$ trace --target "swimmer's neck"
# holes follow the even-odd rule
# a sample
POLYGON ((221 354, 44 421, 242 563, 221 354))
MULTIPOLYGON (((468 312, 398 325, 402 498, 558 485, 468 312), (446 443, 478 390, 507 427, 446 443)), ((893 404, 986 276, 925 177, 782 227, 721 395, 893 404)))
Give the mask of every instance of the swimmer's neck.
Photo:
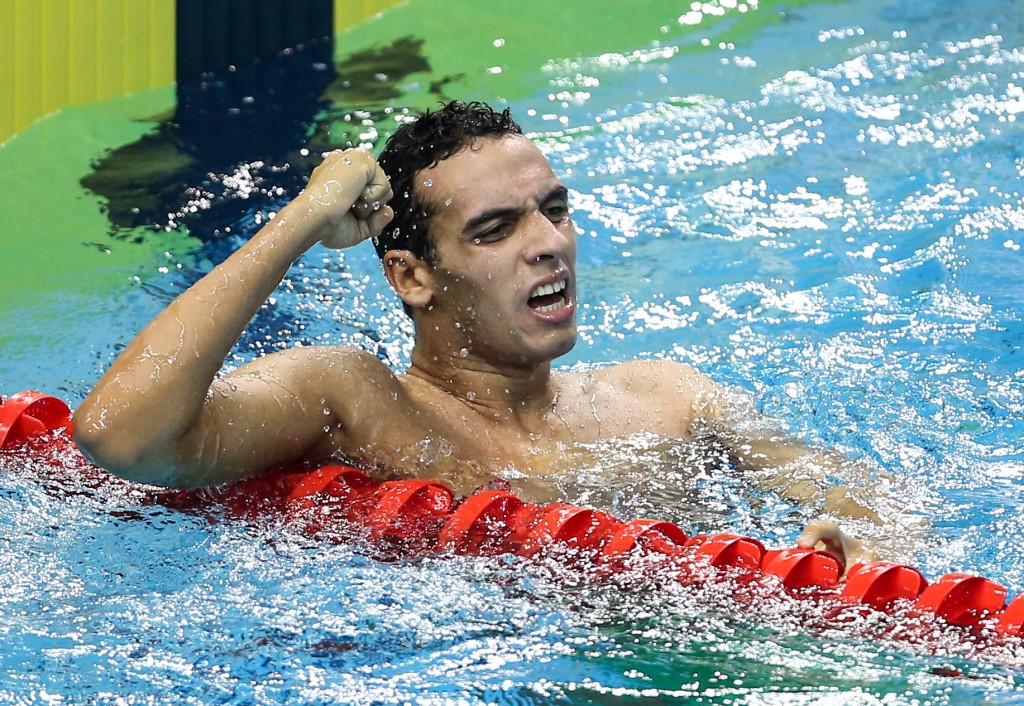
POLYGON ((557 399, 557 392, 549 362, 532 366, 498 365, 473 356, 436 352, 427 353, 423 346, 417 345, 413 349, 411 365, 407 371, 408 378, 424 383, 461 401, 482 416, 497 423, 515 423, 530 432, 544 425, 545 415, 551 411, 557 399))

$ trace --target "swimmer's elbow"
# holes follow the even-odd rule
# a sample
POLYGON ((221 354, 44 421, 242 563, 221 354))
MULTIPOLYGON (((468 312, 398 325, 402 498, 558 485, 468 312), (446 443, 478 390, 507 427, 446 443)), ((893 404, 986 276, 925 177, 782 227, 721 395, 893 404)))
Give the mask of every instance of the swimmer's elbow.
POLYGON ((165 462, 159 456, 132 439, 132 435, 112 429, 89 424, 75 424, 73 428, 74 441, 81 453, 94 464, 115 475, 134 482, 169 487, 179 486, 180 482, 169 469, 175 468, 173 464, 165 462))

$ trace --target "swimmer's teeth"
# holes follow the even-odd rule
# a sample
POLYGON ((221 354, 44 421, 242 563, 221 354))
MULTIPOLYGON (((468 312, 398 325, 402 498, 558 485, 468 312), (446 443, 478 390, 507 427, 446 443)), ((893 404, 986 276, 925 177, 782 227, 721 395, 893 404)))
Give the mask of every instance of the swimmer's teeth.
MULTIPOLYGON (((565 279, 562 279, 552 284, 542 285, 536 288, 530 295, 531 298, 541 296, 554 294, 565 289, 567 283, 565 279)), ((539 307, 538 309, 542 311, 551 310, 547 307, 539 307)))
POLYGON ((563 302, 559 302, 545 306, 536 307, 536 311, 547 313, 555 311, 564 307, 565 305, 564 300, 563 302))

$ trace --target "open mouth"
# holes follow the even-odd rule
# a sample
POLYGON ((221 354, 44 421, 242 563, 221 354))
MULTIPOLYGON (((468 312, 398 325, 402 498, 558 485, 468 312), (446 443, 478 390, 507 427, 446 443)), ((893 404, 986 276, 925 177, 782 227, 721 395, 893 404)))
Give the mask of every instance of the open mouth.
POLYGON ((567 305, 567 278, 563 278, 551 284, 541 285, 534 289, 527 302, 530 307, 539 312, 548 313, 559 310, 567 305))

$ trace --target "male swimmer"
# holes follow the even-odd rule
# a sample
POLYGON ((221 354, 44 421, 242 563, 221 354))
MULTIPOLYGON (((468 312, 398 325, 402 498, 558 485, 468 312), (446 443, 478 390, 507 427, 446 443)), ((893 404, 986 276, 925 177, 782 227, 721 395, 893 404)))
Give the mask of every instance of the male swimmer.
MULTIPOLYGON (((729 424, 723 388, 690 367, 667 361, 636 361, 584 372, 552 372, 551 363, 576 343, 576 233, 570 217, 568 190, 510 115, 479 104, 453 102, 404 125, 392 136, 378 161, 359 149, 331 152, 313 172, 306 188, 240 249, 176 299, 131 342, 74 414, 76 442, 98 464, 132 481, 179 487, 207 486, 238 480, 280 465, 343 460, 372 467, 408 470, 452 483, 464 494, 491 477, 483 471, 511 468, 524 475, 565 473, 574 456, 564 450, 644 432, 666 438, 687 439, 698 428, 722 429, 721 439, 737 465, 775 474, 774 488, 787 497, 818 502, 828 513, 870 518, 874 515, 840 488, 823 491, 792 470, 835 465, 835 458, 800 445, 743 433, 729 424), (262 357, 220 378, 217 373, 245 327, 298 258, 316 244, 347 249, 373 237, 386 276, 415 324, 415 340, 409 369, 398 375, 368 352, 344 347, 297 347, 262 357), (447 452, 425 457, 424 446, 441 445, 447 452)), ((868 552, 829 521, 812 522, 797 543, 827 549, 850 565, 868 552)))

